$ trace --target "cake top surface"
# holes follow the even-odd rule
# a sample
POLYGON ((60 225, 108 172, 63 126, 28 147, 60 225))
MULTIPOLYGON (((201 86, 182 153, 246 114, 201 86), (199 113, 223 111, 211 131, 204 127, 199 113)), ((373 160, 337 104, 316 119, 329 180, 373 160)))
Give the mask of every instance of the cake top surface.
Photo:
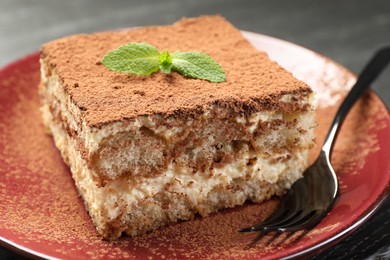
POLYGON ((132 119, 140 115, 158 114, 179 116, 191 113, 201 113, 203 108, 213 104, 217 104, 230 107, 237 111, 245 109, 260 110, 275 108, 280 102, 281 94, 306 94, 311 92, 310 88, 304 83, 296 79, 292 75, 277 64, 269 59, 266 54, 257 50, 242 36, 240 32, 221 16, 203 16, 198 18, 182 19, 173 25, 144 27, 123 31, 107 32, 75 35, 50 42, 42 47, 41 56, 48 66, 55 69, 65 90, 75 104, 81 109, 83 118, 89 126, 97 126, 126 119, 132 119), (160 72, 147 76, 139 76, 111 71, 100 63, 107 52, 129 42, 146 42, 157 47, 160 51, 167 50, 171 52, 178 51, 200 51, 209 55, 225 69, 227 82, 213 83, 203 80, 186 78, 175 72, 167 75, 160 72))

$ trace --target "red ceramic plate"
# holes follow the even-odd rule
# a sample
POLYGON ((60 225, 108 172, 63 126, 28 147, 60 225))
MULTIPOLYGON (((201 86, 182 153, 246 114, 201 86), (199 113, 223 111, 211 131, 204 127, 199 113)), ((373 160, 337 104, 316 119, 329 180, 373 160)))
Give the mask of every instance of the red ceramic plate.
MULTIPOLYGON (((242 259, 291 257, 315 252, 333 244, 343 238, 369 218, 389 194, 390 164, 388 158, 390 151, 390 119, 388 110, 375 93, 370 92, 355 105, 342 129, 333 154, 332 160, 340 181, 341 195, 331 212, 319 225, 309 232, 298 232, 291 235, 284 234, 278 237, 270 235, 262 237, 255 233, 249 234, 238 233, 239 228, 255 224, 254 219, 261 221, 278 205, 275 199, 259 204, 250 204, 216 213, 208 217, 178 223, 134 239, 125 236, 114 242, 102 241, 97 234, 77 192, 68 168, 63 162, 50 137, 46 135, 40 117, 37 87, 39 80, 39 54, 35 53, 0 70, 0 241, 2 245, 23 254, 47 258, 97 259, 115 258, 136 258, 140 259, 161 258, 174 259, 223 258, 238 258, 242 259)), ((243 32, 256 48, 267 52, 269 56, 311 86, 317 93, 318 125, 317 130, 317 140, 320 145, 330 122, 342 98, 355 80, 355 76, 341 66, 326 58, 296 45, 258 34, 243 32)), ((313 151, 314 157, 318 151, 313 151)))

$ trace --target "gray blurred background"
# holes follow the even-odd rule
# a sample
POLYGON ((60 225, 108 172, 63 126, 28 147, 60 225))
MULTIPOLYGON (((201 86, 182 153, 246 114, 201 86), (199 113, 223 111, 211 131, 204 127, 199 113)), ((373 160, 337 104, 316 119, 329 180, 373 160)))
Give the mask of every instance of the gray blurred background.
MULTIPOLYGON (((265 0, 212 0, 208 1, 194 0, 110 0, 0 0, 0 67, 39 49, 40 45, 53 39, 76 33, 87 33, 118 28, 148 25, 169 24, 184 16, 196 16, 206 14, 222 14, 238 28, 277 37, 306 47, 327 56, 355 72, 359 72, 378 47, 390 44, 390 0, 374 0, 370 1, 346 0, 333 1, 327 0, 265 0)), ((390 254, 384 257, 384 252, 390 248, 390 199, 385 204, 366 225, 341 243, 316 256, 315 259, 358 259, 367 258, 390 259, 390 254)), ((373 87, 389 107, 390 101, 390 70, 387 70, 373 87)), ((0 248, 0 259, 12 259, 17 256, 6 250, 0 248)))

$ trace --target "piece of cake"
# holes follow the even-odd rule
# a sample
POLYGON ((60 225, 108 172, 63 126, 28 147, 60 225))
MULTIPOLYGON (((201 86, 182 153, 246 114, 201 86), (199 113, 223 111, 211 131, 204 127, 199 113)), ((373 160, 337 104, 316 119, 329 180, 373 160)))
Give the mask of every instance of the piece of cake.
POLYGON ((122 31, 75 35, 50 42, 42 47, 40 93, 44 123, 51 134, 65 161, 70 167, 75 183, 98 232, 106 239, 116 239, 124 232, 131 236, 142 234, 172 222, 191 219, 197 214, 205 216, 220 209, 242 204, 247 200, 258 202, 284 192, 301 176, 308 163, 309 148, 313 147, 315 119, 312 90, 262 53, 257 50, 228 22, 220 16, 206 16, 192 19, 183 19, 173 25, 148 27, 122 31), (159 72, 146 77, 110 71, 100 63, 105 53, 129 42, 147 42, 160 50, 201 51, 209 55, 225 69, 227 81, 222 83, 213 83, 203 80, 187 78, 174 72, 168 75, 159 72))

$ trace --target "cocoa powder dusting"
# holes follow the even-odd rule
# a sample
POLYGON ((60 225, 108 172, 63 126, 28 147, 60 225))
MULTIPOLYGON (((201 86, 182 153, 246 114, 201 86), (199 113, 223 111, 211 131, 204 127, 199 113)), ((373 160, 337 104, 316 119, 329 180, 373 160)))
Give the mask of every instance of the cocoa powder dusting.
POLYGON ((134 243, 136 247, 153 248, 153 254, 163 253, 166 247, 168 250, 176 253, 177 258, 181 258, 198 259, 207 253, 210 259, 216 259, 222 256, 231 257, 257 254, 262 244, 255 244, 251 246, 248 242, 253 240, 256 236, 256 233, 247 234, 239 233, 238 230, 243 227, 257 224, 267 218, 271 212, 275 210, 278 204, 278 199, 271 199, 261 204, 255 204, 249 203, 244 206, 239 206, 233 209, 227 209, 211 215, 205 218, 199 217, 192 221, 187 221, 175 224, 155 231, 150 234, 134 239, 134 243), (181 250, 177 250, 179 244, 181 250))

